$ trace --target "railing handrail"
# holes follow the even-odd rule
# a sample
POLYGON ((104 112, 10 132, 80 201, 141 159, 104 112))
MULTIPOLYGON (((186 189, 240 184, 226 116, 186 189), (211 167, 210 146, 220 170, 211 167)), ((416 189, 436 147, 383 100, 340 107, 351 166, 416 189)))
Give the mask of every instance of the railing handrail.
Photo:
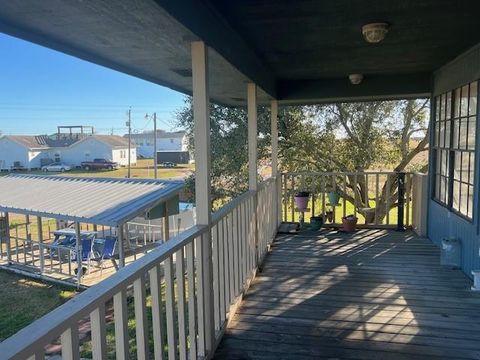
POLYGON ((416 172, 402 171, 396 171, 390 170, 392 171, 356 171, 358 172, 352 171, 330 171, 326 172, 318 171, 312 171, 290 172, 282 172, 282 175, 298 176, 303 175, 323 175, 327 176, 340 175, 378 175, 388 175, 401 173, 408 174, 413 174, 416 172))
POLYGON ((73 324, 85 317, 101 303, 110 300, 115 294, 147 272, 157 264, 162 262, 181 248, 208 230, 208 225, 196 225, 181 233, 153 251, 120 270, 94 287, 88 289, 24 328, 11 337, 0 343, 0 354, 4 357, 10 359, 22 359, 31 355, 34 351, 43 349, 44 344, 59 336, 73 324))

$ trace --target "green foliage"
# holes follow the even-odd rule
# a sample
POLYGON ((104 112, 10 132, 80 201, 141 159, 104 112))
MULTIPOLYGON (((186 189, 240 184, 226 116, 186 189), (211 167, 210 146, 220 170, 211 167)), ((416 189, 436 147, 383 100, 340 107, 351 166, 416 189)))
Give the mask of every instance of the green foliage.
MULTIPOLYGON (((212 179, 212 198, 213 202, 223 199, 231 198, 245 191, 248 185, 248 150, 247 146, 248 128, 247 112, 245 108, 236 108, 210 104, 210 127, 211 131, 212 167, 211 175, 212 179)), ((270 110, 264 107, 258 107, 258 159, 265 159, 269 153, 270 135, 270 110)), ((185 106, 176 113, 177 125, 186 130, 189 136, 191 150, 194 145, 194 128, 192 104, 192 97, 185 97, 185 106)), ((194 179, 192 175, 186 182, 188 194, 194 199, 194 179)))
MULTIPOLYGON (((428 102, 413 100, 406 101, 389 101, 306 106, 287 106, 279 108, 279 159, 282 171, 364 171, 376 166, 391 167, 397 170, 404 170, 414 156, 426 148, 427 141, 420 142, 414 149, 410 149, 410 140, 414 134, 425 137, 428 117, 427 106, 428 102)), ((247 142, 248 130, 247 113, 245 108, 234 108, 211 104, 210 109, 211 142, 212 150, 212 201, 216 206, 246 190, 248 181, 248 161, 247 142)), ((270 108, 258 107, 258 151, 260 163, 268 163, 270 156, 270 108)), ((190 139, 190 147, 194 147, 192 100, 188 96, 185 100, 185 106, 176 113, 178 126, 186 129, 190 139)), ((187 189, 194 200, 194 178, 187 179, 187 189)))

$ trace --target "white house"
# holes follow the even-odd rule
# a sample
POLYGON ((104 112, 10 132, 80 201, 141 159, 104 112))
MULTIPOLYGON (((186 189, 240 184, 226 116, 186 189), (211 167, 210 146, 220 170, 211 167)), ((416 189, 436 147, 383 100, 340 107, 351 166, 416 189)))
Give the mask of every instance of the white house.
MULTIPOLYGON (((128 165, 128 141, 120 136, 110 135, 92 135, 79 138, 64 139, 58 140, 45 135, 37 136, 12 136, 8 135, 0 138, 0 170, 9 170, 15 167, 22 167, 26 169, 34 169, 39 168, 43 165, 56 161, 60 161, 73 166, 79 166, 82 161, 90 161, 96 158, 103 158, 117 162, 122 166, 128 165)), ((137 156, 137 151, 134 143, 131 147, 131 165, 136 164, 137 156)))
MULTIPOLYGON (((157 152, 169 154, 169 156, 180 157, 186 159, 188 163, 189 156, 188 153, 188 140, 185 131, 169 132, 162 130, 157 130, 156 138, 157 148, 157 152)), ((139 156, 150 158, 154 157, 154 144, 155 138, 153 130, 146 132, 130 135, 136 144, 139 156)), ((129 135, 125 135, 126 138, 129 135)))

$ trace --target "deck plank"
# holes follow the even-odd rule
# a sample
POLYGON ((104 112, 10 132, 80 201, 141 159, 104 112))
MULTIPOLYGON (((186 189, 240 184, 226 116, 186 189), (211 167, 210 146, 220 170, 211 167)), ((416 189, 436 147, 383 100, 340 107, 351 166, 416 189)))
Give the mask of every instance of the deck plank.
POLYGON ((215 359, 349 359, 480 359, 480 295, 469 290, 471 282, 461 271, 444 268, 439 265, 439 249, 428 240, 407 232, 365 229, 351 235, 333 231, 314 234, 279 234, 263 266, 263 270, 256 278, 231 322, 215 355, 215 359))

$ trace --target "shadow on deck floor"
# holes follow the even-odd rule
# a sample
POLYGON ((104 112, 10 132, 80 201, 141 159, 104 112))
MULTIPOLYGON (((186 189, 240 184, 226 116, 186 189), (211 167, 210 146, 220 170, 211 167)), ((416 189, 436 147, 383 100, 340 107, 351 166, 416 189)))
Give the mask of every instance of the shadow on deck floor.
POLYGON ((215 359, 366 359, 372 360, 435 359, 480 359, 480 295, 470 292, 471 281, 460 271, 440 267, 439 250, 428 239, 420 238, 409 232, 402 233, 384 230, 361 230, 353 235, 342 234, 335 231, 325 231, 310 235, 284 235, 278 236, 264 264, 262 273, 258 275, 228 329, 215 355, 215 359))

